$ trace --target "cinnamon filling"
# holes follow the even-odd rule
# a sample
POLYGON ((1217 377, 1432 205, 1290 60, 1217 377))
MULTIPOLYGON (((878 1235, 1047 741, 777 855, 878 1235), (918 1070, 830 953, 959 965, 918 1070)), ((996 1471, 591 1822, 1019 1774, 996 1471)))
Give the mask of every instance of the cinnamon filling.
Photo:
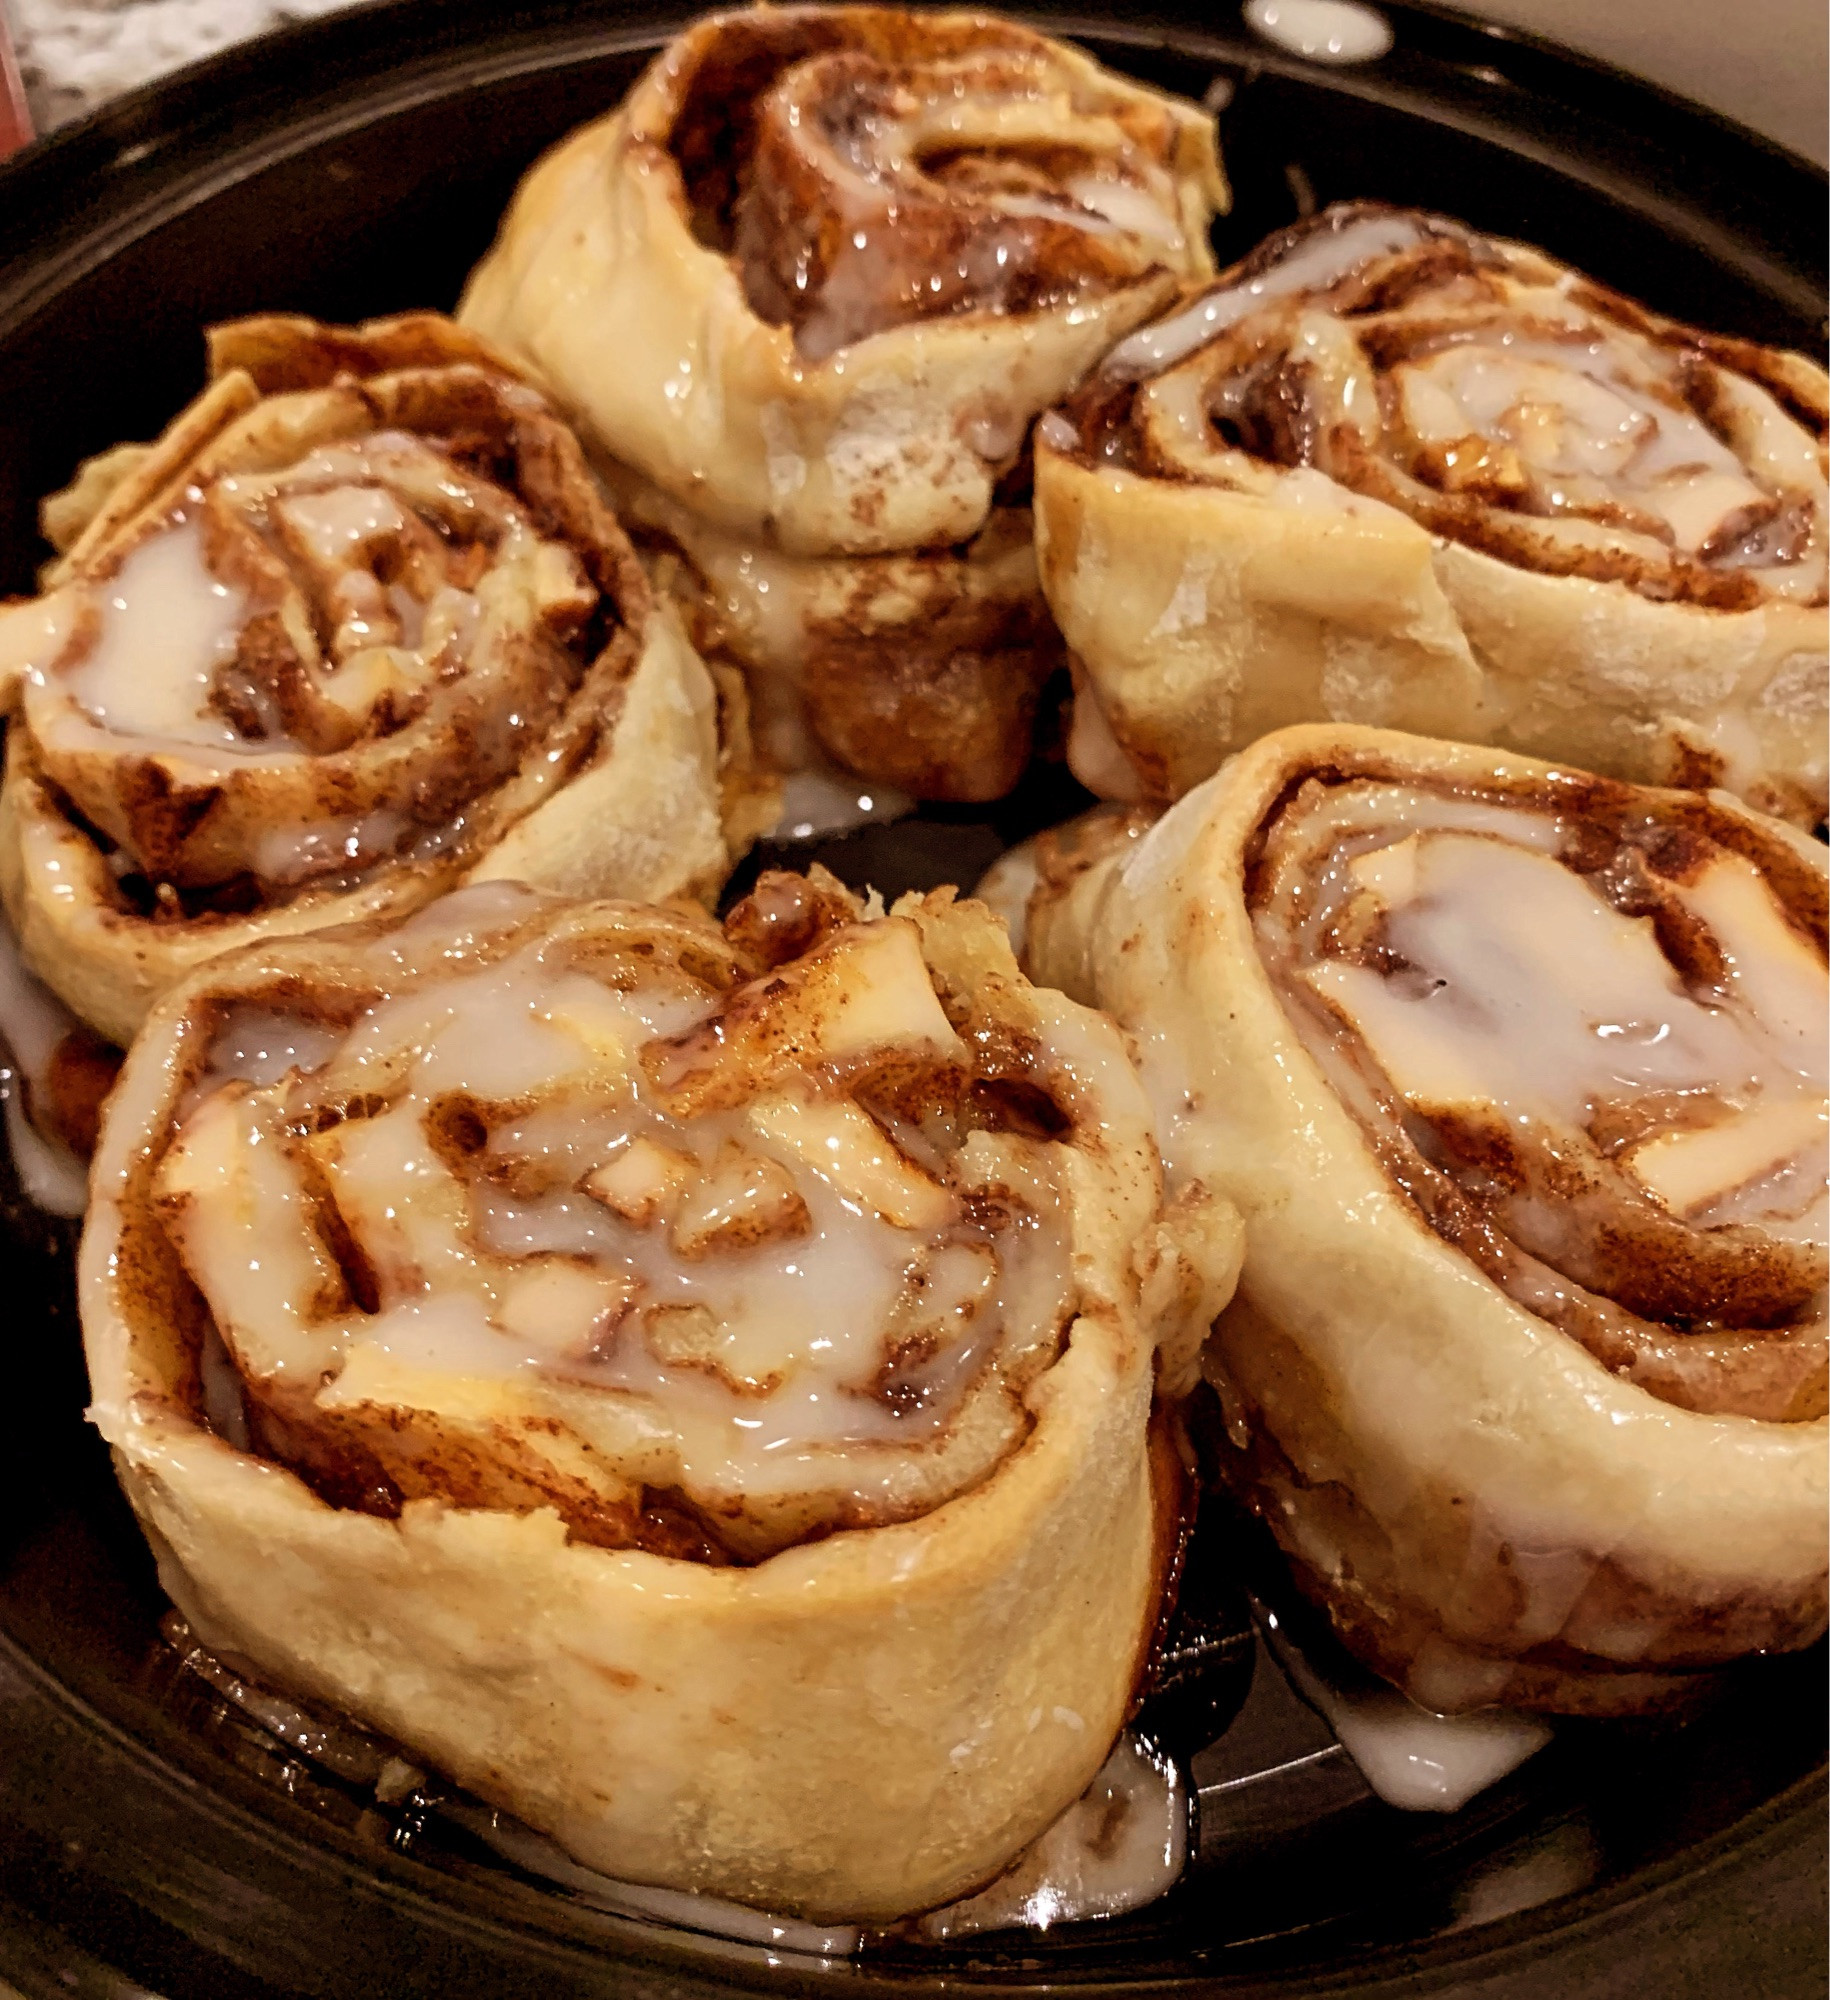
POLYGON ((1249 883, 1256 937, 1291 1019, 1406 1201, 1509 1296, 1661 1399, 1696 1410, 1802 1421, 1826 1409, 1826 1008, 1823 884, 1794 856, 1768 851, 1708 802, 1647 810, 1646 795, 1587 778, 1550 789, 1482 792, 1364 774, 1308 777, 1269 816, 1249 883))
POLYGON ((470 1506, 556 1506, 579 1539, 719 1561, 754 1561, 802 1539, 917 1516, 988 1475, 1030 1427, 1023 1391, 1056 1357, 1069 1314, 1069 1275, 1054 1146, 1068 1130, 1047 1051, 964 995, 938 988, 911 919, 859 923, 843 898, 790 878, 767 878, 721 942, 713 932, 534 921, 482 951, 462 943, 463 906, 513 906, 523 891, 469 891, 398 934, 392 951, 414 974, 385 991, 247 995, 222 1005, 157 1170, 156 1212, 234 1365, 257 1440, 338 1503, 386 1511, 426 1493, 470 1506))
POLYGON ((1165 109, 1136 87, 1088 79, 1043 37, 983 17, 913 16, 890 9, 786 9, 729 15, 701 32, 668 146, 681 171, 699 239, 735 258, 752 310, 766 322, 793 327, 799 352, 816 361, 888 327, 967 312, 1033 313, 1101 294, 1159 268, 1195 268, 1175 173, 1178 128, 1165 109))
POLYGON ((1642 595, 1740 611, 1773 599, 1826 602, 1825 411, 1775 355, 1662 321, 1539 257, 1434 217, 1352 203, 1277 236, 1178 314, 1123 341, 1051 435, 1056 447, 1155 477, 1213 480, 1319 507, 1329 490, 1297 480, 1323 473, 1345 505, 1352 494, 1397 508, 1434 533, 1545 573, 1623 582, 1642 595))
POLYGON ((124 912, 173 919, 259 908, 313 884, 346 883, 384 860, 436 860, 465 842, 468 811, 517 772, 533 746, 560 733, 568 705, 620 627, 631 567, 568 435, 532 394, 469 366, 383 377, 362 386, 373 427, 356 434, 312 392, 269 399, 208 447, 168 499, 49 597, 16 608, 6 650, 24 653, 22 712, 33 774, 107 856, 124 912))

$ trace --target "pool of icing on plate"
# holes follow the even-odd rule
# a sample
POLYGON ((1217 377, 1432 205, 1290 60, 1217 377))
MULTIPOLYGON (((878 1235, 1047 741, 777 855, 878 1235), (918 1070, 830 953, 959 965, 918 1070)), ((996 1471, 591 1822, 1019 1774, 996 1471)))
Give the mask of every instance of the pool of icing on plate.
POLYGON ((1275 1612, 1257 1604, 1256 1617, 1274 1658, 1303 1698, 1322 1715, 1377 1796, 1389 1805, 1408 1811, 1453 1812, 1518 1768, 1552 1740, 1552 1727, 1545 1719, 1510 1710, 1482 1709, 1456 1715, 1438 1715, 1348 1662, 1333 1665, 1305 1649, 1275 1612))
POLYGON ((1384 15, 1357 0, 1247 0, 1242 12, 1249 25, 1271 42, 1309 60, 1340 65, 1376 60, 1391 50, 1394 34, 1384 15))

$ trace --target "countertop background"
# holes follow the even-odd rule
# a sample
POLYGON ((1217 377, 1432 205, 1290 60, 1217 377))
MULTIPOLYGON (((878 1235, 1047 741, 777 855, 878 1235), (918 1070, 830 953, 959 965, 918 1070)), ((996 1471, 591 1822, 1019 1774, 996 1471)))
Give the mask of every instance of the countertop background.
MULTIPOLYGON (((1820 0, 1591 0, 1484 0, 1469 10, 1543 33, 1695 98, 1822 164, 1830 154, 1825 128, 1830 117, 1830 12, 1820 0)), ((37 130, 47 132, 117 93, 272 26, 334 10, 349 0, 0 0, 11 15, 37 130)))

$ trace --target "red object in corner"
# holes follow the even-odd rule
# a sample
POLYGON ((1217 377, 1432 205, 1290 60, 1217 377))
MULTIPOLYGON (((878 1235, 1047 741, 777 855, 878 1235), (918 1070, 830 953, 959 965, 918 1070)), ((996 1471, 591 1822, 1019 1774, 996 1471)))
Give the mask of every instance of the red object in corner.
POLYGON ((9 33, 3 4, 0 4, 0 159, 31 142, 34 134, 22 80, 9 33))

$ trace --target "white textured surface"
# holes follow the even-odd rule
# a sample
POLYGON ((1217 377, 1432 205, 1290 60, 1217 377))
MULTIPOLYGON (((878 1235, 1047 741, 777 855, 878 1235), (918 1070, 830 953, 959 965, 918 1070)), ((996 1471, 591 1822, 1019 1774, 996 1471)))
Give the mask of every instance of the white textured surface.
POLYGON ((3 0, 15 21, 22 69, 36 127, 42 134, 165 72, 287 22, 334 11, 348 0, 3 0))

